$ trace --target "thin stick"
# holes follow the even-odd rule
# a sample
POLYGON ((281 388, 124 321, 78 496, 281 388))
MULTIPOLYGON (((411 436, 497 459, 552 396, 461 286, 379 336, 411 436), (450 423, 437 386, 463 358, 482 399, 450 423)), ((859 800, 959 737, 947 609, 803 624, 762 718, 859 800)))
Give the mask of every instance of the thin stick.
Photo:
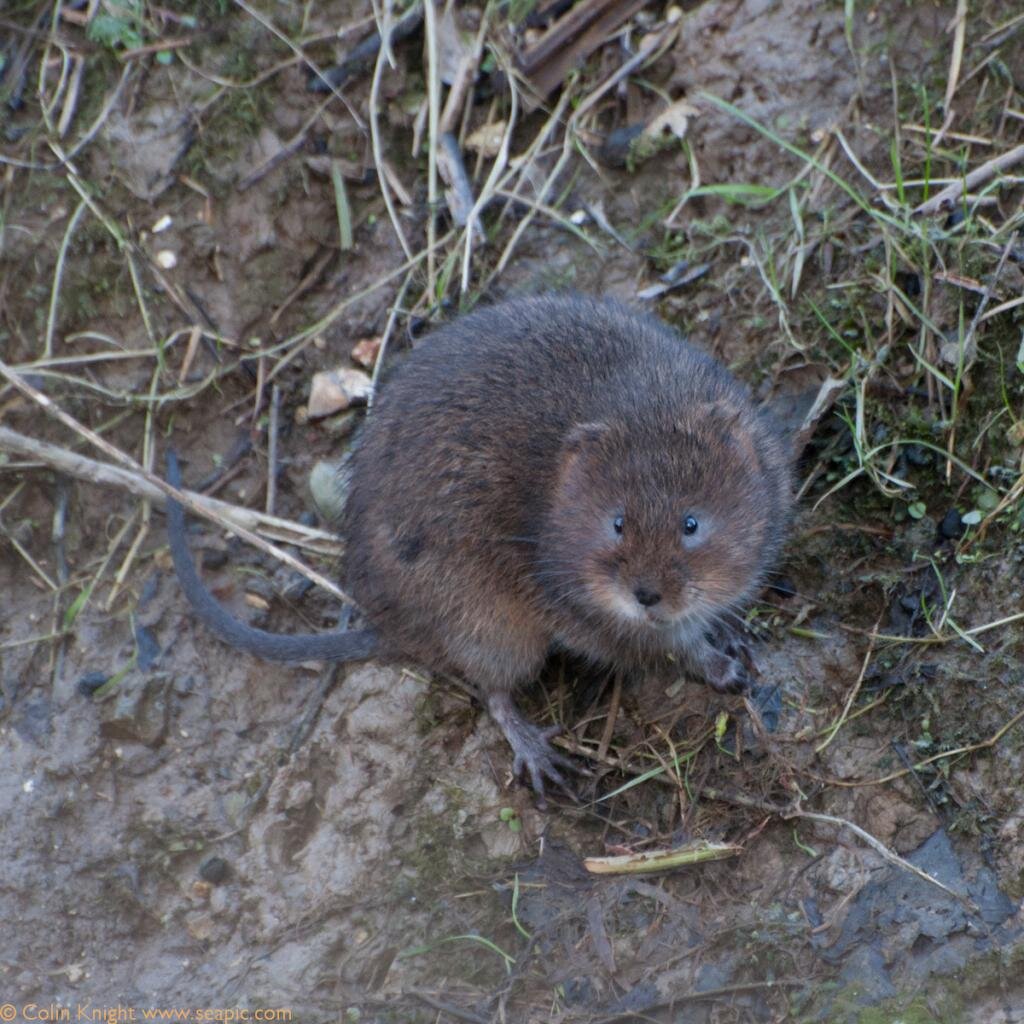
POLYGON ((81 82, 86 64, 84 57, 71 57, 72 65, 72 71, 65 96, 62 110, 57 125, 57 133, 59 138, 64 138, 69 128, 77 107, 81 89, 81 82))
POLYGON ((119 81, 105 102, 96 119, 79 141, 65 154, 61 153, 57 162, 51 163, 42 163, 31 161, 23 161, 0 154, 0 164, 6 164, 21 169, 51 172, 56 171, 68 164, 87 146, 101 129, 120 97, 121 92, 131 72, 131 66, 126 66, 123 70, 119 81))
POLYGON ((1002 171, 1024 160, 1024 143, 983 164, 917 207, 913 212, 916 215, 931 215, 951 207, 960 197, 962 193, 973 189, 1002 171))
MULTIPOLYGON (((0 449, 24 455, 56 471, 101 487, 121 489, 162 507, 166 499, 163 491, 153 485, 143 476, 128 470, 91 459, 55 445, 22 435, 0 425, 0 449)), ((337 537, 331 533, 278 517, 231 504, 200 493, 187 491, 194 502, 207 508, 209 517, 233 523, 243 528, 260 529, 273 539, 323 555, 336 556, 341 550, 337 537)))
MULTIPOLYGON (((339 318, 348 307, 376 291, 394 279, 406 273, 419 264, 427 255, 426 251, 421 251, 401 265, 383 275, 364 288, 348 294, 317 321, 281 342, 265 350, 264 355, 269 357, 287 349, 291 350, 278 361, 267 375, 267 382, 274 380, 313 340, 339 318)), ((444 246, 455 233, 449 232, 437 241, 436 246, 444 246)))
POLYGON ((121 53, 119 59, 124 63, 157 52, 179 49, 193 45, 198 37, 196 34, 192 36, 171 37, 160 39, 154 42, 121 53))
POLYGON ((958 0, 956 11, 953 18, 954 38, 944 102, 945 120, 932 141, 932 148, 936 147, 944 136, 954 120, 955 114, 952 104, 959 82, 965 43, 968 7, 967 0, 958 0))
POLYGON ((61 284, 68 248, 80 220, 87 207, 86 201, 82 199, 71 218, 64 235, 58 255, 56 267, 54 272, 50 303, 47 319, 43 358, 48 360, 53 357, 53 340, 56 327, 58 302, 61 284))
MULTIPOLYGON (((140 525, 126 555, 118 569, 115 575, 114 582, 104 606, 107 612, 111 611, 124 585, 125 581, 143 543, 149 532, 149 522, 144 520, 140 525)), ((112 557, 124 534, 131 525, 132 520, 130 517, 125 523, 123 530, 118 534, 110 549, 110 557, 112 557)), ((102 574, 98 572, 94 581, 98 583, 102 574)), ((144 509, 149 510, 152 506, 147 503, 144 509)), ((106 561, 101 568, 105 571, 106 561)))
MULTIPOLYGON (((567 165, 573 151, 574 132, 582 117, 611 89, 638 67, 653 57, 662 47, 669 44, 678 30, 678 26, 673 26, 658 35, 651 43, 639 52, 596 88, 569 117, 563 141, 562 152, 537 193, 537 202, 543 203, 549 190, 567 165)), ((518 224, 495 267, 488 276, 483 286, 485 288, 504 271, 520 239, 537 213, 537 209, 534 205, 518 224)), ((550 128, 561 119, 562 112, 572 98, 570 90, 566 89, 559 100, 559 104, 538 138, 545 137, 550 128)))
POLYGON ((45 585, 52 591, 56 591, 60 589, 58 585, 35 560, 14 534, 10 532, 0 523, 0 531, 15 550, 27 563, 45 585))
POLYGON ((469 288, 472 246, 474 232, 478 227, 478 219, 481 211, 490 201, 496 190, 498 181, 508 162, 510 144, 516 123, 518 108, 518 91, 511 76, 509 82, 511 97, 510 113, 506 129, 501 142, 498 154, 477 199, 467 217, 461 284, 461 290, 464 295, 469 288))
POLYGON ((378 52, 373 75, 369 100, 369 122, 372 154, 377 172, 378 183, 391 223, 407 260, 412 260, 413 253, 400 223, 391 192, 382 152, 379 122, 379 93, 385 59, 391 59, 386 41, 387 37, 381 34, 382 45, 378 52))
MULTIPOLYGON (((95 588, 134 522, 138 513, 137 509, 127 517, 109 544, 107 552, 99 569, 95 575, 92 587, 95 588)), ((129 560, 127 556, 122 562, 104 606, 105 612, 110 612, 114 605, 128 571, 129 560)), ((129 557, 136 546, 134 541, 129 550, 129 557)))
POLYGON ((322 102, 317 107, 291 139, 239 181, 235 188, 239 191, 245 191, 264 177, 297 152, 304 144, 309 131, 320 118, 335 97, 329 97, 322 102))
POLYGON ((406 292, 413 277, 413 270, 410 269, 390 309, 377 354, 372 373, 370 393, 368 397, 368 413, 372 408, 378 384, 380 374, 383 368, 386 350, 405 297, 406 292))
MULTIPOLYGON (((816 753, 820 754, 832 741, 848 717, 851 707, 859 692, 875 649, 875 641, 873 637, 869 642, 869 646, 862 663, 861 669, 855 684, 848 695, 842 713, 830 729, 824 739, 815 749, 816 753)), ((879 617, 872 632, 872 638, 881 620, 879 617)))
POLYGON ((396 66, 393 52, 391 46, 391 34, 393 22, 392 0, 385 0, 382 9, 379 0, 373 0, 372 5, 380 42, 378 53, 383 55, 393 70, 396 66))
MULTIPOLYGON (((234 0, 235 4, 254 20, 276 37, 286 46, 306 65, 312 70, 319 80, 329 83, 329 79, 321 68, 294 42, 271 21, 244 0, 234 0)), ((358 128, 362 131, 366 126, 345 95, 336 88, 331 87, 332 95, 343 103, 358 128)))
POLYGON ((288 553, 276 547, 248 529, 219 515, 204 502, 198 500, 192 494, 173 487, 161 478, 146 470, 130 457, 119 450, 89 428, 80 423, 53 403, 51 399, 30 385, 0 360, 0 374, 10 381, 17 389, 37 403, 48 413, 74 432, 88 440, 125 469, 141 477, 162 494, 177 501, 192 514, 212 521, 288 565, 345 603, 354 603, 348 595, 325 577, 305 565, 288 553))
POLYGON ((606 723, 597 750, 597 757, 602 760, 606 757, 613 735, 620 707, 622 687, 621 672, 614 672, 613 687, 606 718, 606 723))
POLYGON ((435 250, 437 226, 438 178, 437 155, 440 109, 440 73, 437 40, 436 12, 433 0, 424 0, 424 20, 427 52, 428 88, 428 234, 427 260, 428 290, 432 302, 438 298, 435 292, 436 260, 435 250))
POLYGON ((1016 243, 1016 235, 1012 234, 1002 252, 996 268, 987 285, 982 290, 982 296, 961 344, 960 349, 962 363, 968 367, 973 363, 976 355, 976 349, 975 334, 990 301, 993 296, 1008 257, 1016 243))
POLYGON ((825 814, 801 810, 796 810, 790 817, 807 819, 846 828, 853 832, 886 860, 915 875, 922 880, 938 888, 975 914, 980 910, 965 896, 958 893, 934 877, 888 849, 882 842, 862 828, 849 820, 825 814))
POLYGON ((1012 717, 990 737, 977 743, 937 753, 907 767, 884 776, 865 780, 855 780, 831 779, 829 784, 845 788, 863 788, 869 786, 882 785, 918 771, 931 763, 948 758, 959 757, 979 750, 992 748, 1001 740, 1004 735, 1024 720, 1024 709, 1012 717))
POLYGON ((278 459, 279 418, 281 393, 278 385, 274 384, 272 388, 269 414, 268 435, 268 458, 265 511, 272 516, 275 511, 278 459))

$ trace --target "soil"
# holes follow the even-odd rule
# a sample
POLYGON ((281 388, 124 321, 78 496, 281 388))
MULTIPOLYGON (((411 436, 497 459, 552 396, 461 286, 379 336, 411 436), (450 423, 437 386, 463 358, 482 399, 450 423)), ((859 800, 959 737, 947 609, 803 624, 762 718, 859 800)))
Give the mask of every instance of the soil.
MULTIPOLYGON (((809 487, 780 578, 750 619, 761 689, 750 707, 683 679, 668 692, 633 680, 622 689, 613 747, 632 752, 632 773, 597 762, 578 806, 554 798, 544 811, 509 777, 510 755, 495 727, 455 682, 376 665, 271 667, 228 650, 193 621, 168 565, 161 514, 123 491, 72 480, 13 454, 0 468, 0 915, 8 924, 0 951, 0 1019, 140 1019, 144 1008, 208 1010, 221 1021, 273 1008, 298 1021, 1024 1021, 1024 728, 999 733, 1024 704, 1024 633, 1019 622, 978 636, 982 644, 875 646, 870 632, 928 635, 917 611, 938 585, 956 589, 962 630, 1014 614, 1023 606, 1021 534, 1006 535, 977 563, 957 562, 935 537, 956 488, 896 525, 864 480, 826 502, 824 480, 809 487), (738 856, 652 876, 592 876, 581 858, 699 840, 736 842, 738 856), (952 895, 877 850, 870 837, 952 890, 952 895), (663 781, 622 789, 638 771, 661 766, 663 781), (823 743, 854 689, 856 714, 823 743), (935 753, 970 748, 916 772, 901 771, 935 753)), ((258 375, 279 364, 235 355, 264 351, 327 317, 274 378, 282 395, 277 514, 299 520, 312 506, 306 479, 318 459, 338 460, 347 427, 303 420, 311 374, 347 362, 354 343, 384 332, 392 305, 400 306, 395 359, 415 328, 396 271, 406 261, 374 180, 347 179, 355 247, 338 251, 335 191, 321 156, 368 163, 365 136, 343 104, 330 105, 298 148, 258 177, 251 173, 289 144, 322 102, 295 61, 254 89, 220 88, 217 79, 247 82, 289 54, 250 12, 198 4, 202 37, 172 62, 122 62, 78 32, 86 67, 71 139, 83 136, 124 72, 127 82, 97 135, 72 161, 84 194, 61 172, 6 167, 0 272, 0 353, 22 368, 42 357, 55 269, 62 266, 53 355, 112 354, 107 361, 30 366, 29 380, 116 447, 157 464, 172 438, 191 486, 218 472, 218 498, 264 507, 267 400, 256 406, 258 375), (62 255, 69 219, 93 185, 124 246, 87 210, 62 255), (193 323, 226 340, 198 346, 184 379, 178 376, 193 323), (142 253, 175 255, 159 276, 142 253), (145 353, 170 339, 160 366, 145 353), (229 452, 255 446, 231 468, 229 452)), ((633 300, 672 261, 659 225, 699 168, 702 181, 782 186, 801 166, 771 140, 697 97, 711 92, 805 149, 838 126, 868 167, 884 166, 895 81, 923 82, 940 95, 949 63, 951 3, 856 6, 850 35, 840 3, 712 0, 686 8, 683 31, 647 75, 666 93, 695 101, 689 154, 669 147, 631 170, 573 157, 564 212, 601 210, 622 241, 589 226, 598 251, 553 220, 537 217, 483 299, 557 285, 633 300)), ((734 237, 694 283, 647 304, 769 393, 794 363, 749 248, 775 214, 710 195, 693 199, 678 221, 692 241, 723 217, 734 237)), ((275 629, 329 628, 338 610, 251 549, 198 526, 193 539, 221 599, 251 622, 275 629)), ((564 721, 573 743, 602 739, 613 688, 599 671, 556 661, 523 702, 535 719, 564 721)), ((424 237, 425 163, 409 155, 420 44, 404 43, 384 84, 385 144, 396 173, 416 194, 402 216, 409 237, 424 237)), ((353 28, 317 51, 325 66, 350 49, 373 10, 368 0, 250 8, 307 36, 353 28)), ((0 392, 3 426, 100 458, 9 387, 0 392)), ((0 22, 19 46, 34 23, 23 4, 0 22)), ((5 115, 9 141, 40 116, 32 102, 5 115)), ((823 422, 805 471, 843 428, 836 416, 823 422)), ((367 118, 369 75, 345 90, 353 112, 367 118)), ((611 98, 608 130, 624 104, 645 97, 611 98)), ((55 153, 40 144, 32 161, 52 165, 55 153)), ((827 274, 818 260, 806 273, 818 285, 827 274)), ((920 475, 944 468, 926 452, 920 475)))

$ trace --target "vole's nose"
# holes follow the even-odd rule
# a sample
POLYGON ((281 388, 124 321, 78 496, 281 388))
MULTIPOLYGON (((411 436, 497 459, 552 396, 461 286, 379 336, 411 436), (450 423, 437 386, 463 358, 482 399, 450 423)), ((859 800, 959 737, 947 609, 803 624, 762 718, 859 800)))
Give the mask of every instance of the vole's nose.
POLYGON ((645 608, 649 608, 658 604, 662 599, 662 595, 658 592, 641 585, 635 588, 634 595, 638 603, 645 608))

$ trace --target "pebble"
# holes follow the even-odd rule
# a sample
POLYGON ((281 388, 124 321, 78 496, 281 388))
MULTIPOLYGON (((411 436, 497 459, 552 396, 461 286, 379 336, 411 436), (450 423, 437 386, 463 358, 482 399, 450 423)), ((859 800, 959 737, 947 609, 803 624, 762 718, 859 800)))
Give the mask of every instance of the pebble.
POLYGON ((951 508, 946 513, 939 526, 939 534, 942 539, 951 540, 959 539, 964 533, 966 528, 959 513, 955 508, 951 508))
POLYGON ((202 880, 213 885, 220 884, 227 880, 230 870, 228 862, 221 857, 213 855, 204 859, 199 866, 199 875, 202 880))
POLYGON ((102 672, 91 672, 80 677, 76 684, 76 688, 80 694, 87 697, 91 697, 93 693, 105 684, 110 677, 106 674, 102 672))

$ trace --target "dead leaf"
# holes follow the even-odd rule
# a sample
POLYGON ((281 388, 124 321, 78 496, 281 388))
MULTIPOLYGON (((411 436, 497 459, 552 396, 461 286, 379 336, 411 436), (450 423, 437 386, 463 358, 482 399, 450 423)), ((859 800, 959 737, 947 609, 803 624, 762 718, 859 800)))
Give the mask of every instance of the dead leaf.
POLYGON ((649 138, 657 138, 666 132, 670 133, 678 139, 684 139, 687 135, 690 119, 700 116, 700 111, 685 100, 681 99, 675 102, 655 117, 645 126, 643 134, 649 138))
POLYGON ((832 377, 827 365, 818 362, 791 367, 782 372, 773 385, 767 403, 785 433, 791 439, 793 455, 799 456, 813 435, 818 426, 831 409, 838 397, 847 386, 846 382, 832 377))
POLYGON ((486 158, 494 158, 500 150, 501 144, 507 128, 507 123, 504 119, 484 125, 475 130, 466 138, 465 145, 467 149, 479 153, 486 158))
POLYGON ((371 369, 375 366, 381 346, 381 339, 377 337, 366 337, 358 341, 352 348, 351 357, 354 362, 367 369, 371 369))

